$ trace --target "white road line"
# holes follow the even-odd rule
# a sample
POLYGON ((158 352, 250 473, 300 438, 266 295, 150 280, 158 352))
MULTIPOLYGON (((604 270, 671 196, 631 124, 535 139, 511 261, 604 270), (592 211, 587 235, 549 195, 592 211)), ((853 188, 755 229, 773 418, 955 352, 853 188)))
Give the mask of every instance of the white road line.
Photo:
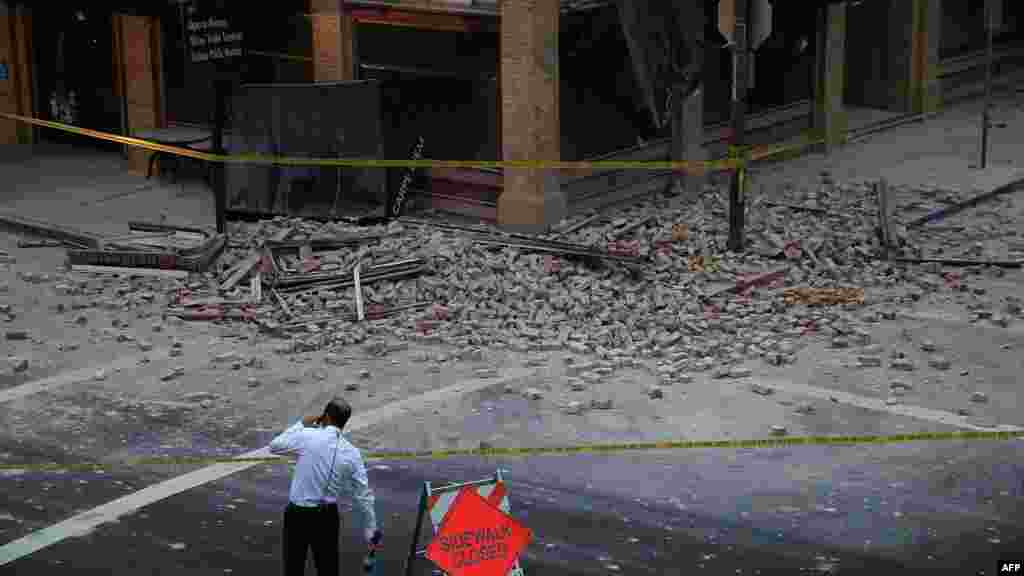
POLYGON ((797 395, 801 395, 823 400, 834 400, 839 403, 859 407, 870 410, 894 414, 975 431, 1020 431, 1024 429, 1015 426, 1005 425, 992 428, 974 425, 968 422, 969 417, 945 411, 931 409, 919 406, 899 404, 888 406, 883 399, 866 397, 841 391, 800 384, 788 381, 759 379, 758 383, 778 390, 797 395))
MULTIPOLYGON (((97 371, 101 370, 110 376, 115 372, 147 366, 138 364, 143 357, 149 358, 150 362, 168 360, 171 348, 160 348, 146 353, 120 357, 110 363, 83 368, 60 373, 53 376, 29 382, 0 391, 0 404, 7 403, 39 393, 66 386, 75 383, 93 379, 97 371)), ((209 355, 199 355, 203 352, 209 351, 212 355, 217 351, 212 349, 209 343, 201 344, 186 344, 182 354, 183 364, 187 370, 202 364, 193 359, 202 357, 204 362, 209 361, 209 355)))
MULTIPOLYGON (((186 491, 259 465, 254 462, 242 462, 237 464, 219 463, 167 480, 99 506, 54 525, 34 532, 0 547, 0 567, 69 538, 86 535, 104 523, 112 522, 141 508, 186 491)), ((526 377, 534 373, 533 369, 518 368, 510 371, 500 378, 466 381, 419 395, 363 413, 355 413, 346 429, 352 431, 367 428, 389 420, 408 411, 494 386, 501 386, 508 381, 526 377)), ((266 447, 242 455, 238 458, 258 458, 271 456, 266 447)))
MULTIPOLYGON (((122 356, 108 364, 84 368, 60 373, 50 377, 28 382, 17 386, 0 391, 0 404, 14 401, 25 397, 71 384, 92 379, 99 369, 109 373, 138 366, 139 361, 144 355, 122 356)), ((156 351, 146 354, 151 360, 160 360, 168 357, 169 349, 156 351)))

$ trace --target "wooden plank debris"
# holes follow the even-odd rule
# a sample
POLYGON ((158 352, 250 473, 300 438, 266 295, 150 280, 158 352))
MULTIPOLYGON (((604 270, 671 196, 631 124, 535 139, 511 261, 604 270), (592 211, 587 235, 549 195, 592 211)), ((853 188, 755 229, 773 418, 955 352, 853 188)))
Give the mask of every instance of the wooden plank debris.
POLYGON ((227 278, 221 283, 220 288, 223 291, 231 290, 260 263, 261 255, 259 251, 253 251, 250 255, 237 266, 231 270, 227 278))
POLYGON ((353 281, 355 297, 357 316, 358 321, 362 322, 364 319, 364 311, 360 277, 361 263, 357 263, 353 269, 353 281))
POLYGON ((555 237, 563 237, 579 230, 602 218, 602 214, 599 212, 581 220, 554 234, 555 237))
POLYGON ((74 272, 97 274, 110 274, 124 276, 142 276, 184 279, 188 277, 190 272, 186 270, 163 269, 153 268, 141 268, 118 266, 107 266, 91 265, 73 264, 70 269, 74 272))
POLYGON ((895 249, 895 232, 892 226, 893 208, 892 203, 892 199, 887 181, 884 179, 875 184, 879 213, 879 221, 883 258, 887 260, 891 258, 895 249))
POLYGON ((643 217, 613 232, 612 237, 616 239, 622 238, 653 221, 656 220, 657 216, 652 214, 643 217))

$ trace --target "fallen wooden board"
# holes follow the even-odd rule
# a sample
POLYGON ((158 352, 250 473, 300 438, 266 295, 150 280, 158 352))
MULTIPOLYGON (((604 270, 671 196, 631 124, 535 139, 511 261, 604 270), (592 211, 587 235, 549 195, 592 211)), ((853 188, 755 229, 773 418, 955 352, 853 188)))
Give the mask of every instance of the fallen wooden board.
POLYGON ((226 238, 222 235, 217 235, 205 244, 201 253, 194 256, 184 256, 167 252, 153 252, 118 250, 68 250, 68 259, 72 264, 79 265, 106 266, 134 268, 173 269, 178 269, 196 273, 205 272, 214 259, 219 255, 226 243, 226 238))
POLYGON ((283 242, 294 232, 294 228, 288 227, 280 230, 270 238, 269 242, 283 242))
POLYGON ((789 270, 789 266, 785 266, 738 280, 734 283, 700 295, 703 299, 709 299, 729 293, 741 293, 753 287, 768 285, 775 281, 785 277, 786 274, 789 270))
POLYGON ((251 277, 250 284, 250 295, 252 302, 257 303, 262 302, 262 279, 261 274, 257 272, 256 274, 251 277))
POLYGON ((812 206, 768 200, 762 200, 762 204, 769 207, 785 208, 796 211, 802 211, 829 216, 845 218, 851 218, 856 216, 849 214, 812 206))
POLYGON ((649 215, 644 217, 643 217, 636 221, 626 225, 612 233, 613 238, 618 239, 628 235, 635 230, 657 219, 655 215, 649 215))
POLYGON ((892 209, 893 207, 888 184, 886 180, 882 179, 875 186, 877 198, 879 214, 879 223, 881 234, 881 240, 883 255, 885 259, 889 259, 892 255, 894 248, 895 232, 892 227, 893 213, 892 209))
POLYGON ((66 241, 89 248, 97 247, 102 236, 91 234, 70 228, 22 216, 15 214, 0 212, 0 225, 30 235, 66 241))
POLYGON ((32 248, 55 247, 63 247, 72 244, 66 241, 49 239, 45 240, 26 240, 22 239, 17 242, 18 248, 32 248))
POLYGON ((598 212, 574 224, 569 226, 563 230, 555 232, 554 237, 561 237, 572 233, 583 228, 602 217, 602 213, 598 212))
POLYGON ((357 263, 353 269, 353 279, 354 291, 357 314, 358 321, 363 321, 364 317, 364 312, 362 294, 362 286, 360 280, 360 273, 361 263, 357 263))
POLYGON ((936 210, 911 221, 906 225, 909 227, 917 227, 927 223, 937 221, 953 215, 1008 193, 1018 191, 1024 189, 1024 180, 1016 180, 1010 183, 972 197, 964 201, 936 210))
POLYGON ((294 317, 294 315, 290 308, 285 301, 277 291, 277 290, 271 287, 271 293, 274 298, 279 306, 286 316, 290 317, 294 317))
POLYGON ((125 276, 145 276, 184 279, 188 277, 190 272, 183 270, 160 269, 154 268, 140 268, 113 266, 105 266, 73 264, 70 269, 75 272, 98 274, 111 274, 125 276))
POLYGON ((261 255, 259 251, 255 251, 233 269, 227 278, 220 284, 220 289, 225 291, 233 289, 244 277, 252 271, 260 261, 261 255))
POLYGON ((275 251, 279 250, 296 249, 301 251, 304 247, 308 247, 313 250, 326 250, 349 247, 355 245, 367 242, 379 240, 387 236, 383 234, 368 234, 366 235, 360 235, 311 238, 307 240, 300 240, 282 241, 270 240, 266 242, 266 246, 275 251))
POLYGON ((960 267, 985 267, 989 266, 994 267, 1015 269, 1024 267, 1024 260, 1008 261, 984 261, 961 259, 923 258, 897 258, 892 261, 900 263, 915 264, 936 263, 947 266, 960 267))

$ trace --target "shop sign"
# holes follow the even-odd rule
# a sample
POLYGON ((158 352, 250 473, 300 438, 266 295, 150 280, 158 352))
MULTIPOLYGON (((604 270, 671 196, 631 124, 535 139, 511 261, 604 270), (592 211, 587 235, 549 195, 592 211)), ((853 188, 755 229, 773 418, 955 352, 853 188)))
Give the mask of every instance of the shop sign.
POLYGON ((237 26, 238 22, 233 20, 233 15, 226 7, 229 3, 212 0, 193 0, 187 7, 187 14, 185 35, 191 62, 195 64, 209 62, 228 61, 240 58, 244 55, 244 32, 237 26))

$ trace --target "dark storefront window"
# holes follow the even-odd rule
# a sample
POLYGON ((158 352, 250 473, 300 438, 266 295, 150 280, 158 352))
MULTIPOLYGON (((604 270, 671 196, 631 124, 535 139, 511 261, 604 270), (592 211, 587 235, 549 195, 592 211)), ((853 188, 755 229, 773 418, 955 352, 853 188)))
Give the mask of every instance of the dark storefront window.
POLYGON ((562 159, 575 161, 611 153, 636 145, 639 139, 650 139, 657 136, 651 113, 645 104, 635 76, 633 66, 616 7, 612 5, 588 11, 565 14, 561 17, 560 58, 560 110, 562 139, 562 159))
POLYGON ((960 0, 942 0, 942 27, 940 41, 940 58, 945 59, 985 49, 986 38, 983 1, 972 2, 960 0))
MULTIPOLYGON (((267 3, 254 10, 235 9, 231 13, 232 21, 245 35, 246 56, 238 63, 238 81, 245 83, 299 83, 312 81, 312 24, 308 16, 303 13, 304 1, 289 3, 267 3)), ((161 24, 167 112, 168 120, 173 123, 207 124, 212 121, 214 101, 213 82, 215 71, 212 63, 191 63, 185 26, 187 18, 185 5, 170 5, 161 15, 161 24)))
POLYGON ((432 158, 456 160, 495 160, 498 156, 497 112, 498 98, 496 79, 499 58, 497 30, 493 23, 484 22, 472 31, 441 31, 372 23, 357 23, 355 34, 359 66, 359 78, 378 80, 382 83, 385 144, 388 157, 404 157, 411 151, 420 135, 424 137, 427 155, 432 158))
MULTIPOLYGON (((748 91, 748 113, 758 113, 813 98, 814 64, 816 55, 817 10, 809 6, 792 2, 773 2, 772 32, 755 52, 753 82, 748 91)), ((731 47, 725 47, 726 39, 718 30, 716 4, 712 3, 705 12, 708 16, 705 32, 707 43, 706 93, 705 98, 705 123, 712 125, 729 121, 731 114, 733 63, 731 47)))
MULTIPOLYGON (((113 65, 112 14, 83 5, 79 8, 54 8, 47 12, 46 18, 35 17, 33 33, 37 76, 36 107, 41 118, 107 132, 120 133, 121 127, 120 99, 116 96, 113 65)), ((45 129, 41 134, 48 139, 98 143, 98 141, 45 129)))
POLYGON ((773 2, 772 33, 756 51, 754 59, 754 82, 749 93, 750 110, 755 113, 813 98, 814 65, 816 53, 817 19, 818 14, 815 8, 802 3, 790 2, 773 2))
POLYGON ((715 124, 728 121, 731 108, 731 89, 732 61, 731 50, 725 47, 726 40, 719 31, 716 23, 717 13, 713 4, 707 12, 705 31, 704 109, 704 121, 705 125, 715 124))
MULTIPOLYGON (((983 1, 942 0, 942 25, 940 41, 940 59, 948 59, 985 50, 987 39, 983 1)), ((1021 26, 1024 22, 1024 3, 1019 0, 1003 0, 1003 16, 1004 28, 995 35, 994 44, 1001 45, 1020 41, 1021 26)))

